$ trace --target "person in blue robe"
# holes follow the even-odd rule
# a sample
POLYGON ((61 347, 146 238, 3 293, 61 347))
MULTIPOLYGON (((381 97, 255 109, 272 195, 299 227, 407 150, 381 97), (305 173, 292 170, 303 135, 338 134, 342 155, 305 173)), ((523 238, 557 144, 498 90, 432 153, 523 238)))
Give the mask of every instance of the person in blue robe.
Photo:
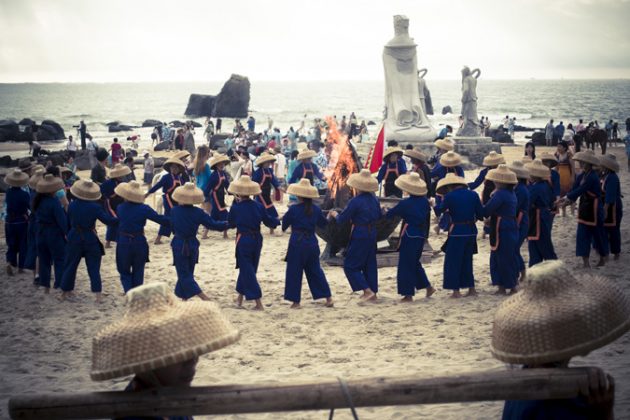
POLYGON ((525 165, 530 175, 530 183, 528 187, 529 197, 529 208, 528 247, 529 259, 528 266, 531 267, 543 261, 557 259, 552 240, 553 210, 554 206, 555 196, 551 186, 548 180, 550 176, 550 170, 542 164, 541 160, 536 160, 525 165))
POLYGON ((5 237, 7 248, 6 254, 7 270, 7 275, 12 276, 16 268, 20 274, 25 268, 28 246, 28 231, 30 208, 30 195, 28 191, 23 188, 27 186, 29 179, 29 175, 19 169, 15 169, 6 175, 4 181, 9 187, 5 194, 5 198, 6 212, 4 221, 5 233, 5 237))
POLYGON ((403 150, 397 147, 390 147, 385 152, 383 158, 383 163, 377 175, 377 182, 383 186, 383 193, 385 197, 395 196, 394 197, 402 198, 402 192, 395 184, 396 179, 407 172, 406 162, 402 158, 403 150))
MULTIPOLYGON (((278 218, 278 213, 272 201, 272 187, 276 190, 280 190, 280 183, 274 174, 271 165, 276 159, 274 156, 264 152, 256 161, 257 168, 252 175, 251 180, 259 184, 261 189, 261 194, 256 196, 255 200, 261 204, 269 214, 271 218, 278 218)), ((274 228, 270 228, 270 234, 274 235, 274 228)))
MULTIPOLYGON (((447 152, 440 155, 440 160, 436 163, 431 172, 431 178, 433 183, 437 185, 448 173, 452 173, 460 177, 464 177, 464 171, 461 166, 461 158, 459 154, 452 152, 447 152)), ((440 231, 445 231, 449 229, 450 223, 450 214, 446 212, 439 217, 438 225, 434 228, 437 235, 440 231)), ((443 198, 442 194, 436 193, 436 209, 440 207, 441 202, 443 198)), ((437 211, 435 216, 438 216, 437 211)))
MULTIPOLYGON (((33 271, 33 283, 35 286, 39 286, 39 273, 37 261, 37 223, 35 210, 31 208, 27 230, 27 249, 25 263, 25 268, 33 271)), ((30 178, 28 183, 29 201, 31 207, 37 193, 36 188, 37 183, 43 176, 45 170, 41 169, 34 172, 30 178)))
MULTIPOLYGON (((226 221, 228 216, 227 206, 225 200, 226 194, 230 184, 229 177, 225 169, 226 164, 230 162, 229 157, 225 155, 219 155, 214 157, 210 160, 210 164, 212 171, 204 194, 208 197, 210 197, 211 209, 210 215, 214 220, 221 221, 226 221)), ((225 238, 227 238, 227 230, 223 232, 225 238)))
MULTIPOLYGON (((117 206, 123 202, 123 200, 115 194, 115 189, 119 184, 123 183, 128 175, 131 174, 131 170, 127 165, 118 164, 110 171, 109 178, 101 184, 100 189, 102 195, 104 208, 110 216, 116 218, 117 216, 117 206)), ((111 248, 111 242, 116 242, 118 235, 118 224, 111 224, 106 227, 105 244, 105 248, 107 249, 111 248)))
POLYGON ((529 171, 526 169, 521 161, 514 161, 508 168, 517 176, 518 182, 514 189, 517 201, 515 218, 516 217, 518 232, 517 254, 518 260, 518 267, 520 274, 519 279, 519 283, 524 280, 526 273, 526 267, 521 253, 521 249, 524 242, 528 235, 529 223, 529 215, 530 197, 527 185, 529 178, 529 171))
POLYGON ((295 167, 289 179, 288 184, 292 184, 297 182, 303 178, 308 178, 312 185, 313 185, 315 177, 319 178, 322 182, 326 181, 326 177, 320 172, 320 168, 316 164, 312 162, 312 158, 316 156, 315 152, 311 150, 306 150, 298 153, 297 160, 301 162, 295 167))
MULTIPOLYGON (((184 163, 180 160, 173 157, 165 162, 163 168, 167 173, 163 175, 158 182, 146 193, 146 197, 160 189, 162 189, 162 195, 164 215, 168 218, 170 215, 170 211, 176 203, 172 198, 172 194, 176 188, 184 183, 183 174, 186 170, 184 163)), ((161 244, 161 238, 165 236, 170 238, 171 232, 171 227, 169 226, 161 225, 159 229, 158 234, 154 242, 155 246, 161 244)))
POLYGON ((619 170, 619 165, 616 160, 615 155, 605 155, 600 158, 600 165, 602 168, 602 177, 601 181, 602 189, 603 210, 605 217, 603 224, 604 228, 604 240, 608 241, 610 253, 614 255, 614 260, 619 260, 621 252, 621 233, 620 228, 623 215, 623 208, 622 197, 620 187, 620 181, 617 173, 619 170))

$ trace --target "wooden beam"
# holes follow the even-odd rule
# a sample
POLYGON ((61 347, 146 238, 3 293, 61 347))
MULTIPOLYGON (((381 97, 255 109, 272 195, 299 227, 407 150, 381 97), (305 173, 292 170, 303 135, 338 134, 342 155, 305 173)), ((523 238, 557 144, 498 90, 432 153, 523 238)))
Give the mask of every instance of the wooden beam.
MULTIPOLYGON (((141 416, 209 415, 314 410, 349 407, 338 380, 324 382, 217 386, 163 389, 138 392, 102 392, 74 394, 49 394, 16 396, 9 401, 10 416, 15 419, 37 419, 115 418, 134 415, 141 416)), ((488 372, 446 377, 424 378, 416 376, 387 378, 382 377, 347 381, 347 387, 355 407, 364 407, 484 401, 531 399, 560 399, 576 397, 587 381, 588 368, 573 368, 569 369, 531 369, 488 372)))

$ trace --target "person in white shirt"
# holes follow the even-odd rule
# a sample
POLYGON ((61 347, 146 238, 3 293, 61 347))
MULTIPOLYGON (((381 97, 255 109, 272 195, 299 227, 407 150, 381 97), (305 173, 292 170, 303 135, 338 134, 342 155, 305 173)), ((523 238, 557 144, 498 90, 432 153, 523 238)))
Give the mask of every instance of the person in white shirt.
POLYGON ((67 143, 66 148, 70 157, 75 158, 76 154, 77 146, 76 142, 74 140, 72 135, 70 135, 69 134, 67 143))
POLYGON ((287 166, 286 157, 282 154, 282 150, 281 146, 277 145, 274 150, 276 160, 274 164, 274 173, 283 186, 286 186, 287 166))

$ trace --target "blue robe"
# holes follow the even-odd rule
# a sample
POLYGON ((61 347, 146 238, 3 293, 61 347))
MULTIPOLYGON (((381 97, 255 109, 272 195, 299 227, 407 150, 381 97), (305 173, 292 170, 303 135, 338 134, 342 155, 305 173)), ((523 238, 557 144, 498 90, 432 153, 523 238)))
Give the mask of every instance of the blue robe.
POLYGON ((162 225, 170 225, 170 218, 160 215, 148 205, 138 203, 124 202, 118 206, 117 210, 119 219, 117 247, 116 248, 116 263, 123 289, 125 293, 131 289, 143 284, 145 263, 149 261, 149 247, 144 233, 144 229, 147 220, 151 220, 162 225))
MULTIPOLYGON (((174 176, 168 173, 161 177, 160 181, 147 192, 151 194, 162 188, 162 193, 164 216, 169 217, 172 209, 176 203, 172 198, 172 194, 177 187, 185 183, 183 175, 174 176)), ((161 225, 158 232, 158 236, 165 236, 169 237, 171 234, 171 226, 165 225, 161 225)))
POLYGON ((621 237, 620 226, 623 215, 623 206, 620 188, 620 183, 618 175, 613 172, 609 172, 602 180, 602 192, 604 199, 604 204, 608 204, 608 210, 604 222, 604 230, 605 240, 608 241, 610 253, 616 255, 621 253, 621 237))
POLYGON ((286 257, 287 266, 286 270, 284 299, 296 303, 301 302, 301 290, 303 273, 305 273, 308 285, 314 300, 331 297, 331 291, 319 261, 320 251, 318 241, 315 235, 316 226, 323 228, 327 225, 327 221, 318 205, 312 205, 312 211, 310 215, 306 215, 304 203, 300 203, 290 207, 282 219, 282 230, 286 231, 290 226, 291 232, 286 257))
POLYGON ((37 254, 39 261, 39 284, 50 289, 51 277, 51 267, 54 266, 55 276, 54 288, 59 288, 63 275, 66 244, 66 236, 68 229, 68 222, 66 214, 59 200, 53 196, 47 195, 42 197, 38 207, 35 211, 37 222, 37 254))
POLYGON ((207 197, 210 197, 211 208, 211 212, 210 214, 213 219, 219 221, 227 221, 228 211, 225 202, 225 195, 229 186, 229 179, 226 172, 222 170, 215 169, 211 174, 208 182, 206 190, 204 193, 207 197))
POLYGON ((473 268, 473 256, 477 249, 476 239, 477 233, 476 221, 483 219, 483 209, 478 194, 465 188, 459 188, 446 194, 437 209, 438 213, 449 212, 451 220, 449 228, 449 235, 445 247, 444 272, 444 289, 457 290, 464 288, 475 288, 475 282, 473 268))
MULTIPOLYGON (((24 268, 31 270, 35 270, 36 266, 37 252, 37 222, 35 212, 31 212, 29 219, 27 230, 27 248, 26 257, 24 265, 24 268)), ((29 188, 29 203, 32 203, 34 198, 36 194, 35 190, 29 188)))
POLYGON ((514 192, 506 189, 495 190, 488 202, 484 207, 484 217, 491 217, 490 243, 491 247, 490 262, 490 271, 492 284, 507 289, 512 289, 516 286, 520 272, 519 268, 518 245, 519 233, 516 219, 517 199, 514 192))
MULTIPOLYGON (((457 176, 464 177, 464 171, 460 166, 449 168, 442 166, 438 161, 435 166, 431 172, 431 178, 436 187, 438 182, 445 177, 447 173, 455 173, 457 176)), ((449 228, 451 221, 450 216, 448 212, 443 212, 441 217, 439 221, 439 228, 445 231, 449 228)), ((436 194, 436 205, 435 209, 436 215, 438 215, 437 210, 441 203, 443 198, 440 194, 436 194)))
POLYGON ((12 187, 7 190, 5 197, 6 208, 5 229, 5 237, 7 246, 6 259, 7 263, 14 267, 21 269, 25 268, 28 246, 28 234, 30 203, 30 194, 19 187, 12 187))
POLYGON ((387 161, 383 163, 377 175, 377 179, 380 185, 384 181, 384 197, 395 196, 401 198, 403 195, 401 190, 395 186, 395 180, 401 175, 407 173, 406 162, 401 158, 397 159, 397 161, 393 163, 389 162, 389 156, 385 158, 387 161))
POLYGON ((237 292, 248 300, 260 299, 263 295, 256 277, 262 247, 263 239, 259 229, 261 223, 270 228, 274 228, 281 224, 279 220, 270 216, 261 204, 250 199, 236 201, 232 204, 228 217, 229 228, 237 228, 236 245, 236 267, 239 271, 236 287, 237 292))
POLYGON ((76 197, 68 206, 68 217, 70 224, 70 229, 66 248, 65 267, 61 284, 61 289, 65 292, 74 290, 77 269, 82 257, 86 264, 91 286, 91 291, 97 293, 102 291, 102 286, 100 270, 103 249, 95 230, 95 223, 97 219, 108 226, 118 224, 118 219, 108 214, 98 202, 81 200, 76 197))
POLYGON ((173 259, 177 274, 177 281, 175 289, 175 295, 182 299, 189 299, 203 292, 194 278, 194 270, 195 266, 198 262, 199 252, 199 242, 196 235, 200 225, 212 230, 223 231, 227 229, 227 223, 214 220, 200 208, 189 205, 176 205, 171 210, 170 215, 171 225, 174 236, 171 245, 173 255, 173 259))
POLYGON ((398 294, 405 296, 414 296, 416 290, 432 287, 420 260, 426 238, 426 229, 427 217, 431 209, 427 198, 423 196, 411 196, 401 201, 387 212, 386 217, 391 218, 398 216, 403 219, 403 226, 400 237, 399 248, 399 256, 397 272, 397 284, 398 294))
MULTIPOLYGON (((117 179, 109 179, 102 183, 100 187, 104 203, 104 207, 107 213, 112 217, 117 217, 117 206, 122 203, 123 199, 115 194, 115 187, 121 182, 117 179)), ((112 225, 107 225, 105 239, 110 242, 116 242, 118 235, 118 228, 117 224, 110 224, 112 225)))
POLYGON ((290 177, 288 184, 292 184, 298 182, 301 178, 306 178, 310 180, 312 186, 314 181, 314 177, 318 178, 322 181, 324 181, 324 177, 319 170, 319 167, 315 164, 311 162, 305 162, 301 161, 296 167, 290 177))
POLYGON ((515 194, 517 199, 516 212, 515 216, 517 221, 519 234, 518 237, 517 249, 518 261, 518 268, 521 273, 525 268, 524 260, 521 254, 521 249, 524 242, 528 235, 529 223, 529 217, 530 197, 528 188, 525 180, 519 179, 519 182, 514 189, 515 194))
POLYGON ((528 189, 530 198, 529 203, 529 222, 528 235, 529 267, 546 260, 555 260, 557 258, 552 241, 551 233, 553 221, 552 207, 555 200, 554 194, 549 182, 542 180, 529 185, 528 189))
POLYGON ((271 168, 259 168, 252 174, 251 180, 261 185, 261 194, 255 197, 256 201, 263 205, 263 206, 272 218, 277 218, 278 214, 271 197, 271 188, 280 189, 280 184, 278 180, 275 176, 271 168))
POLYGON ((361 291, 369 288, 374 293, 378 293, 378 277, 376 255, 376 240, 377 233, 375 224, 381 217, 380 205, 373 193, 361 193, 349 201, 346 207, 336 218, 337 223, 342 224, 348 222, 352 222, 352 228, 350 240, 344 259, 344 271, 353 291, 361 291))

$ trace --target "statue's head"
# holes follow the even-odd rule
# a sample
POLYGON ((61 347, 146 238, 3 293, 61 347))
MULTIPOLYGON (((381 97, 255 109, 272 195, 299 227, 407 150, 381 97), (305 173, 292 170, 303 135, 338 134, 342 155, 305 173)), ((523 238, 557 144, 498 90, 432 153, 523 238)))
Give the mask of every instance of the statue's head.
POLYGON ((464 66, 461 71, 463 77, 469 76, 471 73, 471 71, 469 67, 468 66, 464 66))
POLYGON ((408 35, 409 21, 409 20, 406 16, 402 15, 395 15, 394 18, 394 23, 395 35, 397 36, 404 35, 408 35))

